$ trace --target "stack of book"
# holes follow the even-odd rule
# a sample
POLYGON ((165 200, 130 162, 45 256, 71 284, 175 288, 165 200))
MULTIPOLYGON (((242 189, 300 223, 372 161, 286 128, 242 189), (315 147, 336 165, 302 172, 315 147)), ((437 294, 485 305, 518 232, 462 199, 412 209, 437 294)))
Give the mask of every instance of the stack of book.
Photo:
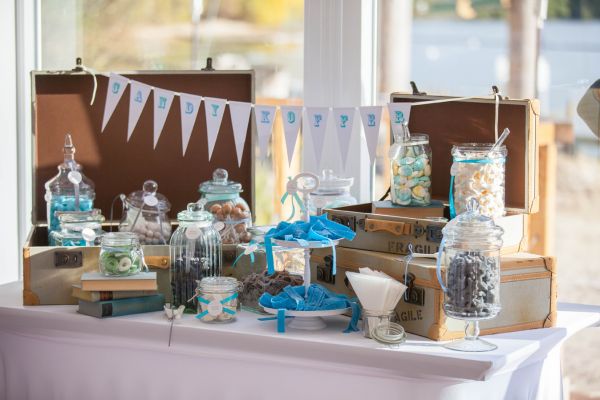
POLYGON ((79 300, 79 313, 99 318, 127 315, 162 310, 165 302, 164 295, 157 292, 156 272, 152 272, 120 277, 108 277, 100 273, 84 273, 81 278, 81 285, 73 285, 72 295, 79 300))

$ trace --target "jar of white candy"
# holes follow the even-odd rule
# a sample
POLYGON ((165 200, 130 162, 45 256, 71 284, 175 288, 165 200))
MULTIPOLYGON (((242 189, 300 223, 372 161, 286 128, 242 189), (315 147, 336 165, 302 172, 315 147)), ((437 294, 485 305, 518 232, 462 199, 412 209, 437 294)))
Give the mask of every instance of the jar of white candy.
POLYGON ((230 277, 208 277, 196 282, 198 286, 196 293, 198 308, 197 318, 204 322, 215 323, 232 322, 236 317, 238 306, 238 293, 240 289, 240 284, 237 279, 230 277))
POLYGON ((452 150, 453 162, 451 169, 451 176, 450 209, 451 217, 466 211, 468 202, 472 199, 478 200, 480 214, 495 218, 504 215, 505 199, 505 164, 507 153, 506 146, 500 146, 491 151, 493 144, 486 144, 469 143, 453 146, 452 150))
POLYGON ((124 232, 133 232, 137 235, 141 244, 148 245, 163 245, 168 244, 172 229, 168 215, 171 205, 165 196, 157 192, 158 185, 155 181, 149 180, 144 182, 142 190, 133 192, 123 201, 123 216, 119 226, 119 231, 124 232))
POLYGON ((432 171, 431 152, 428 135, 422 134, 410 134, 405 121, 400 135, 394 135, 394 143, 390 148, 389 155, 391 166, 391 182, 390 186, 391 200, 393 204, 404 206, 428 206, 431 202, 431 175, 432 171))

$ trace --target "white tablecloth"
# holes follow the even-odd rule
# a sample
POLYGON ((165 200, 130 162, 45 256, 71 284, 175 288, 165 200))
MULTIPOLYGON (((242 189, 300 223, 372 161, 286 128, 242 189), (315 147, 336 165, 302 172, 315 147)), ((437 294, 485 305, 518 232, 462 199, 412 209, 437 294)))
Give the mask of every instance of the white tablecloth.
POLYGON ((21 303, 21 282, 0 286, 0 399, 277 399, 281 400, 308 399, 561 399, 560 345, 569 335, 600 322, 600 307, 560 304, 557 327, 497 335, 485 337, 500 347, 496 351, 484 353, 461 353, 444 349, 436 342, 410 335, 407 343, 396 349, 387 348, 356 333, 341 333, 348 320, 343 317, 329 318, 327 329, 312 332, 288 330, 285 334, 276 334, 274 321, 259 322, 255 314, 241 312, 236 322, 225 325, 205 324, 188 315, 175 323, 171 346, 168 347, 169 324, 161 313, 149 313, 116 318, 98 319, 77 314, 75 306, 47 306, 25 307, 21 303))

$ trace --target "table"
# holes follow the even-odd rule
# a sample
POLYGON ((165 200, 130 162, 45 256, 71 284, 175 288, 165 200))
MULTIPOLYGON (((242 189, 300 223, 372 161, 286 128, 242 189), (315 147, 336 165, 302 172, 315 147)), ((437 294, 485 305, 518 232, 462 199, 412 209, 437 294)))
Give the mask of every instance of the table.
POLYGON ((159 312, 104 319, 98 319, 78 314, 75 306, 23 306, 21 300, 22 281, 0 286, 0 399, 193 399, 376 399, 552 399, 561 397, 560 344, 575 332, 600 323, 600 307, 559 303, 557 327, 489 336, 485 337, 500 347, 489 353, 460 353, 442 348, 439 343, 409 334, 407 343, 396 349, 387 348, 356 333, 341 333, 347 323, 347 317, 330 318, 326 329, 319 331, 288 331, 284 334, 276 334, 275 321, 258 322, 256 314, 241 311, 236 322, 224 325, 205 324, 188 315, 175 323, 170 347, 168 346, 169 324, 163 314, 159 312))

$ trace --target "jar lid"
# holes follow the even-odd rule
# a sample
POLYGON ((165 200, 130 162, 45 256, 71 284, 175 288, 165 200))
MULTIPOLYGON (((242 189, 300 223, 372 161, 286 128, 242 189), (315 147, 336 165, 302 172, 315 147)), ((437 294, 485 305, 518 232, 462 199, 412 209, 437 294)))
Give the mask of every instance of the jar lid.
POLYGON ((237 291, 240 285, 239 281, 233 277, 206 277, 201 280, 197 281, 198 289, 203 292, 226 292, 237 291))
POLYGON ((479 212, 479 204, 476 198, 471 198, 467 204, 467 210, 454 218, 442 229, 442 233, 446 236, 453 238, 458 238, 462 237, 476 241, 486 240, 486 237, 491 236, 500 239, 504 232, 503 228, 497 225, 491 217, 484 215, 479 212))
POLYGON ((127 232, 110 232, 103 235, 101 241, 101 245, 114 246, 127 246, 139 244, 139 240, 137 234, 133 232, 127 232))
POLYGON ((319 185, 316 191, 310 193, 314 195, 325 194, 329 194, 332 192, 339 192, 340 190, 347 189, 349 190, 353 184, 354 180, 352 177, 346 178, 339 177, 335 175, 333 170, 327 169, 322 171, 321 177, 319 179, 319 185))
POLYGON ((137 208, 144 208, 144 211, 150 211, 167 212, 171 209, 171 204, 165 196, 157 192, 158 186, 157 182, 150 180, 146 180, 143 185, 142 190, 132 192, 126 197, 126 202, 137 208))
POLYGON ((228 180, 228 174, 227 170, 221 168, 217 168, 213 173, 213 179, 210 181, 205 181, 200 185, 199 190, 201 193, 214 194, 233 194, 242 192, 242 186, 240 183, 228 180))
POLYGON ((493 143, 461 143, 463 144, 454 145, 451 150, 452 157, 463 159, 478 159, 491 158, 493 159, 506 157, 507 153, 507 149, 505 145, 498 146, 492 153, 490 151, 494 145, 493 143))
POLYGON ((104 216, 101 213, 101 209, 93 209, 88 211, 77 211, 57 212, 57 217, 61 226, 76 231, 82 230, 87 227, 96 228, 101 227, 101 225, 105 220, 104 216))
POLYGON ((195 203, 189 203, 186 210, 184 210, 178 213, 177 216, 178 221, 183 222, 212 222, 214 218, 213 214, 203 209, 203 204, 195 203))
POLYGON ((429 136, 425 134, 416 133, 409 136, 397 136, 393 139, 395 144, 411 145, 421 145, 429 143, 429 136))

